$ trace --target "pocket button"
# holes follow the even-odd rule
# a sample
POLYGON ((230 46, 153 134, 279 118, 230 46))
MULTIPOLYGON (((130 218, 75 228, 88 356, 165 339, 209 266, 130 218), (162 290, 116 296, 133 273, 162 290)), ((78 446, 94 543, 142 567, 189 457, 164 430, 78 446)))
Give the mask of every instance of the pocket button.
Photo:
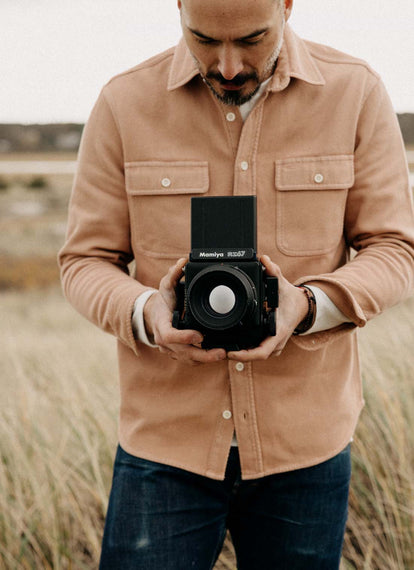
POLYGON ((315 183, 317 183, 319 184, 323 182, 324 178, 325 177, 321 174, 319 173, 315 175, 314 178, 315 183))
POLYGON ((171 186, 171 180, 168 178, 163 178, 161 182, 161 185, 165 188, 167 188, 171 186))

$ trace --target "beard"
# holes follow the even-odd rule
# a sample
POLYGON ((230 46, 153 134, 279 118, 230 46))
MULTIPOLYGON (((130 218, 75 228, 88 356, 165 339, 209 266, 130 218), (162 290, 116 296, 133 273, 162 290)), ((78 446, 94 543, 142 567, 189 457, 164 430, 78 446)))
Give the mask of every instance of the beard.
POLYGON ((260 76, 256 70, 248 73, 241 73, 237 75, 229 81, 224 78, 221 73, 212 71, 205 74, 201 71, 200 61, 193 57, 198 68, 201 76, 204 82, 218 100, 227 105, 232 106, 240 106, 252 99, 259 89, 262 82, 269 78, 275 71, 283 42, 283 35, 282 33, 280 41, 272 53, 265 65, 263 72, 260 76), (252 88, 247 92, 243 92, 243 87, 249 81, 253 82, 252 88), (212 82, 214 81, 223 86, 223 90, 219 91, 212 82), (226 85, 232 87, 238 87, 241 89, 231 90, 225 90, 226 85))
POLYGON ((220 73, 210 72, 203 77, 204 81, 216 98, 226 105, 233 106, 238 106, 242 105, 251 99, 256 94, 259 89, 261 82, 257 73, 253 72, 248 74, 239 74, 230 81, 226 80, 220 73), (255 86, 247 93, 242 92, 242 88, 248 81, 253 81, 255 86), (214 80, 223 86, 223 91, 218 91, 214 86, 211 80, 214 80), (232 91, 224 89, 226 85, 234 86, 235 87, 240 86, 239 90, 232 91))

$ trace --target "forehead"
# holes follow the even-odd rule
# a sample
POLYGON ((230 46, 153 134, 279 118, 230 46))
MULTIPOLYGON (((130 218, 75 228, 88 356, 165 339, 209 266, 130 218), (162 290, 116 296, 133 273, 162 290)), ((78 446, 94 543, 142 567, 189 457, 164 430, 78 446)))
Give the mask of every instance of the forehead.
POLYGON ((182 7, 182 18, 183 24, 192 29, 201 32, 205 35, 212 38, 231 37, 237 38, 246 36, 253 31, 258 29, 269 28, 275 25, 281 17, 280 2, 276 0, 184 0, 182 7))

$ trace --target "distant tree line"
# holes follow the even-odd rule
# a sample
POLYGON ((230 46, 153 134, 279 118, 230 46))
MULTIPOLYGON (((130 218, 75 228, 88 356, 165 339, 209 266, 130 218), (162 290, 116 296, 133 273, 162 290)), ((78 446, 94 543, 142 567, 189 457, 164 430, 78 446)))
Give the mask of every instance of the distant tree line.
POLYGON ((68 152, 77 151, 84 125, 82 124, 72 123, 56 124, 30 124, 26 125, 18 124, 0 124, 0 154, 11 152, 68 152))
MULTIPOLYGON (((18 124, 0 124, 0 155, 12 152, 76 152, 78 148, 84 124, 70 123, 59 124, 55 123, 53 124, 30 124, 26 125, 18 124)), ((397 115, 403 136, 406 145, 414 145, 414 114, 410 113, 406 113, 397 115)))
POLYGON ((406 145, 414 145, 414 114, 410 113, 406 113, 402 114, 397 115, 404 140, 406 145))

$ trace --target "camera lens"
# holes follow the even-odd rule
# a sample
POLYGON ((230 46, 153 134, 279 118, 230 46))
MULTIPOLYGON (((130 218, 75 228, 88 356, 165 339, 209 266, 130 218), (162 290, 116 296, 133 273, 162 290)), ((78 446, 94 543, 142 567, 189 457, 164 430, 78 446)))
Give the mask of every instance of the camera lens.
POLYGON ((210 292, 209 298, 209 302, 211 307, 216 313, 223 314, 229 313, 234 307, 236 302, 235 294, 231 288, 225 285, 219 285, 210 292))
POLYGON ((246 315, 250 315, 257 305, 256 290, 252 281, 248 275, 236 267, 228 266, 212 265, 199 272, 190 283, 187 293, 187 300, 190 310, 197 321, 204 327, 215 330, 226 330, 239 324, 246 315))

